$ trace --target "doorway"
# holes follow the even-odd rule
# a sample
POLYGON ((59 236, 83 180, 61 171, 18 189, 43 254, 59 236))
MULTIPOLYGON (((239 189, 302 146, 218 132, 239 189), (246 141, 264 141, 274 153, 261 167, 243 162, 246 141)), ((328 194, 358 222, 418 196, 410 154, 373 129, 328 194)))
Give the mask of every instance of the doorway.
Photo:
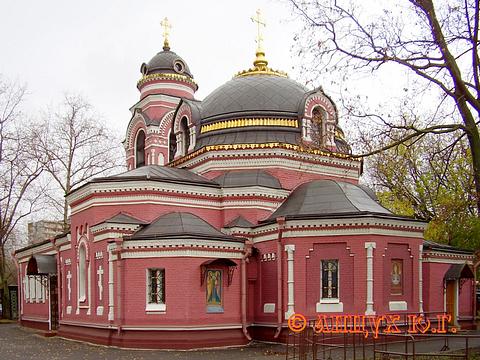
POLYGON ((456 284, 456 280, 450 280, 446 281, 446 310, 447 314, 451 315, 451 320, 448 325, 452 325, 456 324, 456 316, 457 318, 456 309, 456 291, 457 287, 456 284))

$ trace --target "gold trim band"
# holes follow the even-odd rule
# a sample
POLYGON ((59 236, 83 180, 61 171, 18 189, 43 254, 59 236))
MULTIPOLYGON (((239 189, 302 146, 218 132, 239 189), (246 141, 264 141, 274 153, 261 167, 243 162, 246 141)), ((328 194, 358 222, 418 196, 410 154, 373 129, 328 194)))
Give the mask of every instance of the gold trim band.
POLYGON ((169 163, 168 166, 177 166, 202 154, 210 151, 237 150, 266 149, 270 149, 277 148, 291 150, 301 153, 317 155, 342 159, 348 159, 359 163, 363 160, 353 157, 352 155, 325 151, 316 149, 310 149, 297 145, 276 142, 274 143, 262 143, 258 144, 254 143, 246 144, 229 144, 209 145, 201 148, 196 151, 169 163))
POLYGON ((236 119, 223 121, 205 125, 202 125, 200 133, 206 133, 212 131, 224 129, 233 128, 255 126, 271 126, 290 127, 294 128, 298 127, 298 120, 291 119, 271 118, 245 118, 241 119, 236 119))
POLYGON ((198 86, 194 80, 187 76, 178 74, 162 73, 153 73, 155 74, 145 75, 137 82, 137 87, 139 87, 146 83, 150 81, 159 80, 169 80, 182 81, 193 85, 198 88, 198 86))

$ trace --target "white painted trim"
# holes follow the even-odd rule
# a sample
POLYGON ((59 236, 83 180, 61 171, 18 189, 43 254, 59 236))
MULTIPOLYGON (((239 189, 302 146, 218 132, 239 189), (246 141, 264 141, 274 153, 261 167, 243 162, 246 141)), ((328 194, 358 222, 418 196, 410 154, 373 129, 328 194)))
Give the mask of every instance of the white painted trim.
POLYGON ((184 91, 192 95, 194 94, 194 92, 192 88, 188 86, 177 83, 170 82, 166 83, 159 82, 155 82, 150 84, 142 86, 141 95, 142 95, 149 91, 156 90, 162 90, 164 89, 169 90, 173 90, 184 91))
POLYGON ((419 273, 418 277, 418 281, 419 301, 419 314, 423 314, 424 310, 423 309, 423 263, 422 258, 423 250, 423 246, 421 243, 419 246, 418 272, 419 273))
POLYGON ((408 305, 406 301, 390 301, 389 304, 389 311, 404 311, 408 310, 408 305))
POLYGON ((236 259, 241 259, 244 255, 240 252, 231 252, 215 251, 211 250, 207 251, 197 250, 192 250, 175 250, 171 251, 165 250, 157 250, 137 252, 127 252, 122 254, 123 259, 145 258, 166 257, 190 257, 209 258, 216 257, 236 259))
POLYGON ((422 261, 426 263, 433 263, 452 264, 463 264, 468 263, 466 264, 472 265, 472 262, 470 261, 454 259, 445 259, 427 258, 423 258, 422 261))
MULTIPOLYGON (((135 109, 142 109, 145 111, 147 103, 151 107, 153 105, 150 103, 159 102, 163 102, 167 103, 172 104, 172 107, 176 107, 180 101, 180 98, 169 95, 161 94, 150 94, 132 106, 129 110, 133 113, 135 109)), ((165 107, 167 106, 163 105, 161 106, 165 107)), ((156 105, 159 106, 161 105, 156 105)))
POLYGON ((295 313, 294 306, 295 305, 294 298, 294 258, 295 244, 289 244, 284 246, 287 253, 287 291, 288 295, 287 310, 285 313, 285 319, 288 319, 291 315, 295 313))
POLYGON ((373 260, 374 258, 373 251, 376 247, 376 242, 365 242, 366 254, 367 269, 366 284, 366 290, 367 294, 366 299, 366 308, 365 315, 375 315, 376 313, 374 309, 374 301, 373 297, 374 293, 374 277, 373 260))
POLYGON ((275 313, 275 309, 276 305, 275 303, 264 303, 263 310, 264 313, 275 313))
POLYGON ((117 244, 113 243, 108 245, 107 250, 109 255, 108 262, 108 284, 109 290, 108 295, 108 301, 109 307, 108 318, 109 322, 114 320, 114 282, 113 267, 113 263, 114 257, 112 252, 115 248, 117 244))
POLYGON ((317 302, 316 305, 316 312, 320 313, 339 312, 343 312, 343 303, 338 301, 335 303, 329 303, 325 302, 322 300, 321 302, 317 302))
POLYGON ((202 251, 215 251, 215 249, 221 249, 242 251, 244 248, 244 243, 235 242, 212 240, 204 240, 204 241, 191 238, 184 238, 182 239, 163 239, 141 240, 125 240, 122 245, 122 248, 126 250, 131 249, 133 250, 138 249, 151 249, 152 251, 159 250, 183 250, 181 249, 172 249, 171 246, 188 247, 198 247, 202 251))

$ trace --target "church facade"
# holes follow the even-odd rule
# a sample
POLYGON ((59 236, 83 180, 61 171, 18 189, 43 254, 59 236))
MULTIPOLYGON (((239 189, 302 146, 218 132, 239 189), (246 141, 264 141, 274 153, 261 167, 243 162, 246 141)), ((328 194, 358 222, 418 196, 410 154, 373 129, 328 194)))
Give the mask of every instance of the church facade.
POLYGON ((394 214, 380 205, 371 190, 358 183, 363 163, 354 157, 339 125, 336 104, 320 89, 308 90, 282 72, 269 69, 263 50, 258 48, 253 68, 240 72, 201 101, 194 98, 197 85, 187 64, 165 41, 163 50, 141 66, 141 78, 137 85, 141 97, 131 108, 132 117, 127 127, 125 141, 127 171, 117 175, 96 179, 70 192, 67 196, 71 211, 71 228, 68 233, 16 251, 21 290, 20 321, 22 325, 55 332, 64 337, 96 343, 124 347, 180 349, 248 344, 251 339, 283 341, 287 330, 287 319, 296 312, 313 319, 320 314, 356 314, 370 315, 439 312, 450 312, 456 325, 473 319, 473 276, 470 269, 472 253, 425 241, 423 237, 424 222, 394 214))

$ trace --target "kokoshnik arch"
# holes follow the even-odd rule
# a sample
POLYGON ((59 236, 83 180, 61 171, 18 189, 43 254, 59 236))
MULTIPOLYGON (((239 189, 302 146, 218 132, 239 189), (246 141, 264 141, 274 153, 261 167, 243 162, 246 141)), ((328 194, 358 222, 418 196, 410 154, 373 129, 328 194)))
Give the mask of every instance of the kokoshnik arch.
POLYGON ((137 84, 140 100, 133 105, 124 143, 128 171, 114 176, 98 178, 71 191, 67 196, 71 211, 71 228, 67 234, 16 251, 21 291, 20 321, 22 325, 56 332, 64 337, 115 346, 149 348, 191 348, 246 344, 252 339, 281 341, 285 339, 288 317, 295 312, 314 319, 320 314, 352 314, 375 315, 407 312, 444 311, 451 313, 456 326, 473 320, 471 253, 423 240, 424 222, 392 213, 380 205, 372 191, 358 183, 362 168, 361 162, 351 156, 351 150, 339 125, 336 105, 321 88, 309 90, 283 73, 269 68, 262 45, 260 27, 263 23, 257 13, 256 21, 259 25, 258 47, 252 68, 240 72, 201 101, 194 98, 197 86, 187 62, 170 49, 166 20, 164 47, 149 62, 141 65, 141 78, 137 84))

